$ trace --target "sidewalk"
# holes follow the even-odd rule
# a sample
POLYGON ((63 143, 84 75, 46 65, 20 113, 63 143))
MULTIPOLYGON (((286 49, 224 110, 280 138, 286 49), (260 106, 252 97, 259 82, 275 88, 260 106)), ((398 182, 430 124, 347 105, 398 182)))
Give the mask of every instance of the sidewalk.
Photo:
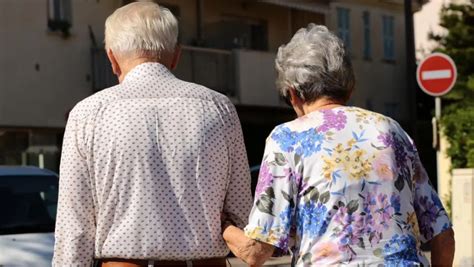
MULTIPOLYGON (((291 256, 283 256, 285 257, 271 258, 263 265, 266 266, 285 267, 290 267, 291 260, 291 256)), ((249 266, 242 261, 236 258, 228 258, 228 266, 231 267, 246 267, 249 266)))
MULTIPOLYGON (((291 265, 291 256, 284 256, 286 257, 270 258, 264 265, 264 266, 285 267, 290 267, 291 265)), ((228 266, 231 267, 247 267, 248 265, 244 263, 244 262, 237 258, 228 258, 228 266)), ((431 263, 431 252, 427 251, 428 252, 424 252, 425 255, 431 263)))

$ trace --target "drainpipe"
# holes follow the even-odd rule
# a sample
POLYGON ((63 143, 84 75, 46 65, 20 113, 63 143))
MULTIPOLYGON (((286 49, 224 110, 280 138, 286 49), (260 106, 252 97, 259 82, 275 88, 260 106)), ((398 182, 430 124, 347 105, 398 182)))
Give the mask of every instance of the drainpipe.
POLYGON ((196 36, 197 34, 196 42, 198 46, 201 46, 203 41, 202 30, 202 18, 203 4, 203 0, 196 0, 196 36))
POLYGON ((414 38, 414 28, 412 6, 412 0, 404 0, 405 26, 406 64, 406 87, 408 100, 409 110, 409 116, 411 119, 410 123, 411 125, 411 130, 414 140, 417 140, 416 125, 417 120, 416 107, 416 92, 417 88, 415 85, 416 72, 415 74, 416 66, 416 62, 414 38))

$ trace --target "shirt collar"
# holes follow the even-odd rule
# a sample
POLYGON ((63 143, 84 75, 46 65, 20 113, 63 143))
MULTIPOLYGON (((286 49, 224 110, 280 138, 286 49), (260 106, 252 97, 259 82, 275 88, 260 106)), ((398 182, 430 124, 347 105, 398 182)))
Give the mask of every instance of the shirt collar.
POLYGON ((156 62, 145 62, 147 63, 143 63, 136 66, 131 70, 127 74, 124 79, 123 82, 124 83, 131 81, 135 81, 144 77, 145 76, 153 76, 168 77, 173 76, 173 75, 168 68, 161 64, 156 62))

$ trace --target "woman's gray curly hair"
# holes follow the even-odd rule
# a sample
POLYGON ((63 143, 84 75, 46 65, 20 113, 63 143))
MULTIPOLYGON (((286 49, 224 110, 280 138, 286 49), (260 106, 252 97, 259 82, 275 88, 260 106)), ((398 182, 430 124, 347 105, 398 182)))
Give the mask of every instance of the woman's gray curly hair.
POLYGON ((288 44, 280 46, 275 62, 275 66, 278 74, 277 81, 277 86, 282 96, 287 97, 289 88, 294 88, 301 99, 306 102, 310 103, 324 97, 328 98, 332 100, 346 102, 349 98, 355 85, 355 80, 351 62, 348 52, 345 50, 343 42, 334 34, 325 27, 311 23, 305 28, 300 28, 288 44))

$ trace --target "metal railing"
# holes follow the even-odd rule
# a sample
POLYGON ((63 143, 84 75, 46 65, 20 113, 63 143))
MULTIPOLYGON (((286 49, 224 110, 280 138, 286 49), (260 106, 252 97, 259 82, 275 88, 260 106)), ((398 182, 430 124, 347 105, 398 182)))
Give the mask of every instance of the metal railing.
POLYGON ((118 84, 118 81, 115 75, 114 75, 105 51, 103 48, 91 48, 91 61, 92 73, 91 71, 92 79, 92 91, 96 92, 101 90, 118 84))
MULTIPOLYGON (((232 97, 236 94, 235 77, 235 64, 232 52, 227 50, 212 49, 187 46, 183 46, 181 58, 177 68, 173 71, 176 76, 183 80, 203 85, 209 88, 232 97)), ((113 73, 105 51, 103 48, 91 48, 92 66, 92 89, 95 92, 114 85, 118 83, 117 79, 113 73)))
POLYGON ((174 72, 177 77, 183 80, 200 84, 229 96, 233 96, 236 94, 235 69, 235 61, 232 52, 227 50, 194 47, 188 46, 182 46, 182 52, 181 59, 178 66, 174 72))

